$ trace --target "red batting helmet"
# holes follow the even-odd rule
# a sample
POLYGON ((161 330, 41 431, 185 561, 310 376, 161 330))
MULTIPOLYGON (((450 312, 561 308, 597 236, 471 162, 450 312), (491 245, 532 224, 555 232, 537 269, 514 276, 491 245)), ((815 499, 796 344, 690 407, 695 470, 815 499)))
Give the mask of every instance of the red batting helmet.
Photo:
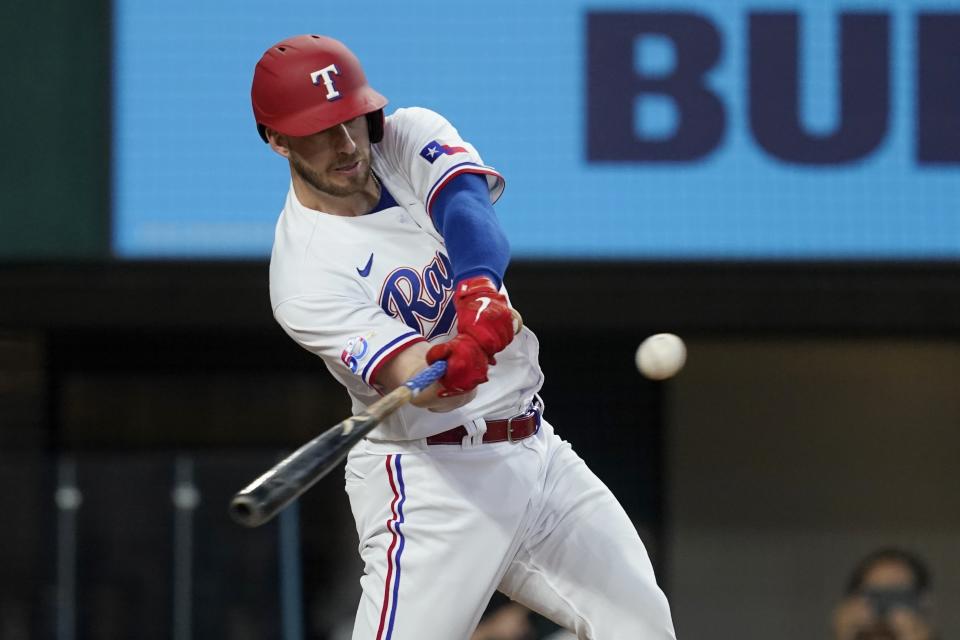
POLYGON ((369 86, 359 60, 344 44, 332 38, 314 35, 302 35, 286 39, 269 48, 256 65, 251 91, 252 105, 260 136, 266 141, 265 127, 287 135, 298 137, 310 135, 360 116, 367 115, 372 143, 382 140, 384 120, 383 109, 388 100, 369 86))

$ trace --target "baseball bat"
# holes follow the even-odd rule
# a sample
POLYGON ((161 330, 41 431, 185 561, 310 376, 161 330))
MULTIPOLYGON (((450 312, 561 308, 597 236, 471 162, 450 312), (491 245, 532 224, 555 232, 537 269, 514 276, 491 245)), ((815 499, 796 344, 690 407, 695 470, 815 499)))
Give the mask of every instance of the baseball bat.
POLYGON ((229 513, 236 522, 247 527, 257 527, 267 522, 339 464, 346 456, 351 448, 386 418, 444 375, 446 368, 446 361, 437 361, 371 405, 366 410, 343 421, 327 430, 292 453, 235 495, 230 504, 229 513))
MULTIPOLYGON (((346 456, 351 448, 387 417, 443 376, 446 370, 446 361, 437 361, 423 370, 370 406, 366 410, 335 425, 299 448, 235 495, 230 504, 229 513, 236 522, 247 527, 257 527, 267 522, 339 464, 346 456)), ((523 326, 522 316, 512 308, 514 334, 519 333, 523 326)))

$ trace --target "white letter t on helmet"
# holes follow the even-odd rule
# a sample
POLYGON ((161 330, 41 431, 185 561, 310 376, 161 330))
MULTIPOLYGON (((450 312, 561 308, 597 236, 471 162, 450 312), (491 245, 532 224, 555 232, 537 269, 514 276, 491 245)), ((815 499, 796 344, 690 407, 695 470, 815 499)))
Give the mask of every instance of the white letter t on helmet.
POLYGON ((341 97, 340 92, 336 90, 333 82, 332 75, 339 75, 339 71, 334 63, 324 68, 310 73, 310 77, 314 85, 319 85, 321 77, 324 85, 327 91, 326 97, 328 101, 332 101, 341 97))

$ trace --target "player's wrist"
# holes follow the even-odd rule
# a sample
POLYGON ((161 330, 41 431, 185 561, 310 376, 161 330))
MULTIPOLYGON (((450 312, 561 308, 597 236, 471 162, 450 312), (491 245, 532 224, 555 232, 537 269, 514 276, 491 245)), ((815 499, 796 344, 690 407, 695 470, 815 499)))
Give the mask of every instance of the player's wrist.
POLYGON ((505 348, 513 338, 513 318, 506 297, 496 289, 492 280, 484 275, 462 280, 458 283, 454 297, 454 304, 457 314, 457 326, 459 334, 473 337, 491 359, 497 353, 505 348))
POLYGON ((485 285, 491 288, 495 291, 499 291, 503 279, 502 274, 497 272, 494 268, 487 266, 477 266, 473 268, 459 272, 455 276, 454 280, 455 288, 459 289, 461 284, 467 284, 473 286, 485 285))
POLYGON ((469 300, 481 295, 491 295, 503 297, 499 292, 499 288, 493 278, 482 272, 477 274, 462 278, 455 284, 455 301, 460 300, 469 300))

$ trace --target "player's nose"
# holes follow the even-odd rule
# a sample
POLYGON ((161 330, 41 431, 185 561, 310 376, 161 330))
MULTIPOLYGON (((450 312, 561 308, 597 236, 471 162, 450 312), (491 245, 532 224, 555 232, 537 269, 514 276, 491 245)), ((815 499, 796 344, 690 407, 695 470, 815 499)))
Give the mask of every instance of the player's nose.
POLYGON ((346 126, 345 123, 341 123, 337 128, 339 134, 336 139, 337 150, 347 154, 351 154, 355 152, 357 148, 357 145, 346 126))

